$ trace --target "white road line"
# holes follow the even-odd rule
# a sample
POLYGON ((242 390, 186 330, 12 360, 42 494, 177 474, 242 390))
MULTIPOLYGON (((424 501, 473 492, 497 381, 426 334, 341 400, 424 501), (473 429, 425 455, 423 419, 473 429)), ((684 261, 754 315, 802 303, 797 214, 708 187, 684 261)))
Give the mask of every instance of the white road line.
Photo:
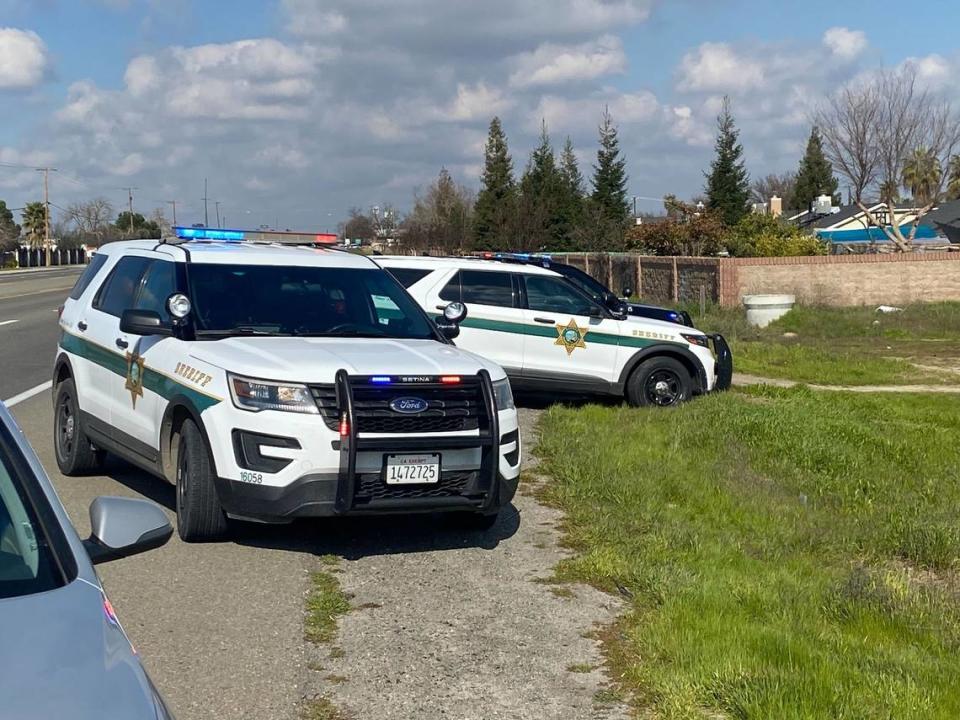
POLYGON ((39 394, 52 388, 52 380, 41 384, 33 388, 18 394, 4 401, 5 405, 10 408, 39 394))
POLYGON ((12 324, 17 322, 20 320, 15 319, 14 320, 0 321, 0 326, 3 326, 12 324))

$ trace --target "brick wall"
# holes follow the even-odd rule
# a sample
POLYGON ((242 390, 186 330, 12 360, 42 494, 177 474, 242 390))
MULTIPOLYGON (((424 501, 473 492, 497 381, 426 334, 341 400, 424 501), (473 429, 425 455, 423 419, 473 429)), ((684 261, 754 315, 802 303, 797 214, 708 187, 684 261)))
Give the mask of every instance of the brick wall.
POLYGON ((794 294, 802 303, 834 305, 887 304, 897 305, 920 301, 960 300, 960 253, 944 252, 929 253, 771 258, 713 258, 645 256, 630 254, 571 254, 562 259, 586 271, 617 292, 629 287, 646 301, 664 303, 699 301, 702 287, 707 300, 729 306, 739 305, 744 294, 785 293, 794 294))
POLYGON ((799 302, 840 306, 881 304, 900 305, 921 301, 960 300, 960 253, 942 252, 904 254, 732 259, 722 261, 731 268, 722 279, 721 304, 737 305, 744 294, 787 293, 796 295, 799 302))

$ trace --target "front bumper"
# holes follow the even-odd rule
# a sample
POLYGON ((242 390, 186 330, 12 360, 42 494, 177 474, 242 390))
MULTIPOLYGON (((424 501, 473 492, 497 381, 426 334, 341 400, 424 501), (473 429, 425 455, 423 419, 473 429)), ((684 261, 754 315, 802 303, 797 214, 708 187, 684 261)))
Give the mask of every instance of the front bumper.
POLYGON ((494 514, 513 499, 518 484, 520 463, 520 437, 515 413, 496 409, 490 376, 483 370, 474 379, 475 396, 482 409, 476 429, 466 434, 362 432, 357 412, 370 416, 370 396, 353 397, 358 385, 368 390, 363 378, 350 378, 341 370, 336 379, 336 413, 349 429, 344 436, 333 435, 334 440, 311 440, 309 434, 298 434, 297 438, 272 436, 262 432, 262 427, 234 430, 231 456, 218 458, 217 496, 230 517, 268 522, 288 520, 297 517, 385 513, 408 513, 457 510, 494 514), (440 454, 442 471, 436 484, 387 485, 383 478, 387 455, 397 453, 440 454), (309 456, 316 458, 312 463, 303 459, 309 456))
MULTIPOLYGON (((230 517, 267 522, 282 522, 301 517, 324 517, 342 515, 399 514, 446 511, 470 511, 485 514, 494 514, 511 502, 517 490, 519 475, 510 479, 498 473, 493 485, 484 487, 478 478, 468 478, 461 481, 442 481, 435 486, 391 486, 398 488, 395 496, 359 495, 348 510, 338 509, 337 498, 342 481, 338 473, 305 475, 289 485, 280 487, 244 483, 218 478, 217 491, 224 509, 230 517)), ((368 478, 360 477, 363 485, 373 485, 368 478)))

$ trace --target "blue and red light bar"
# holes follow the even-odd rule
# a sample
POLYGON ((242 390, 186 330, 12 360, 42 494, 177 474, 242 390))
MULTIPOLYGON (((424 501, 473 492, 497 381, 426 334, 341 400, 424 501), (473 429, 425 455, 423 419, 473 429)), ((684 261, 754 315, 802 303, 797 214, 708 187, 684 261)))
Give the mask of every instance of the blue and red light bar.
POLYGON ((229 230, 217 228, 208 228, 180 227, 178 226, 173 228, 177 237, 182 239, 199 240, 216 240, 237 242, 245 240, 245 231, 237 230, 229 230))

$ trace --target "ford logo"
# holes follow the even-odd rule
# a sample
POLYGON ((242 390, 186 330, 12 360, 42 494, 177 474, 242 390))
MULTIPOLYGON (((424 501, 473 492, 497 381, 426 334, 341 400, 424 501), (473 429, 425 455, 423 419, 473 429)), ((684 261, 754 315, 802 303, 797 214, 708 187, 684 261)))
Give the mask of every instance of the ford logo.
POLYGON ((405 414, 416 414, 426 411, 430 405, 425 399, 414 397, 401 397, 395 399, 390 402, 389 406, 394 412, 405 414))

